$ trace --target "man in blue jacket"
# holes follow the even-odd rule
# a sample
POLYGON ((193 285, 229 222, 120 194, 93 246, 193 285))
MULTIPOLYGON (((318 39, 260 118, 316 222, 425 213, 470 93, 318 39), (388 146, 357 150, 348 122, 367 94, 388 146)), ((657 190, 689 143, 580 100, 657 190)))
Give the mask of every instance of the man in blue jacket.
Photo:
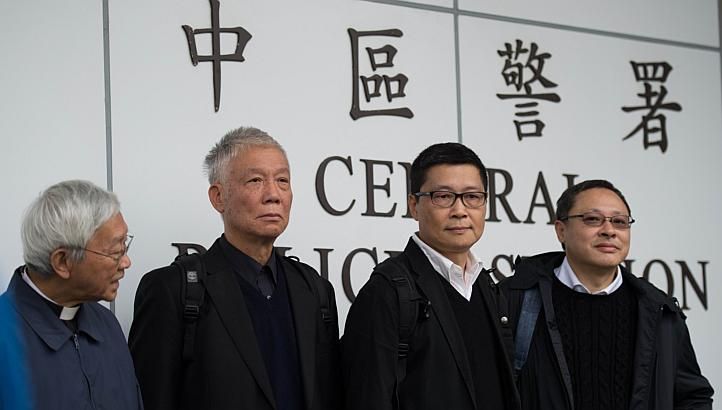
POLYGON ((515 366, 523 409, 561 410, 566 409, 711 409, 713 389, 699 369, 683 313, 675 301, 647 282, 631 274, 622 264, 629 250, 633 220, 626 198, 609 181, 588 180, 567 189, 557 201, 555 230, 565 252, 551 252, 523 259, 517 263, 514 276, 504 281, 501 286, 507 295, 516 344, 515 366))
POLYGON ((0 407, 31 409, 143 409, 131 358, 120 326, 111 311, 95 302, 115 300, 120 280, 131 263, 127 253, 131 238, 115 195, 85 181, 66 181, 49 187, 30 205, 22 224, 22 239, 25 264, 16 270, 6 291, 0 298, 0 310, 4 316, 0 325, 0 363, 16 365, 12 378, 2 377, 2 384, 11 383, 15 389, 0 389, 0 407))

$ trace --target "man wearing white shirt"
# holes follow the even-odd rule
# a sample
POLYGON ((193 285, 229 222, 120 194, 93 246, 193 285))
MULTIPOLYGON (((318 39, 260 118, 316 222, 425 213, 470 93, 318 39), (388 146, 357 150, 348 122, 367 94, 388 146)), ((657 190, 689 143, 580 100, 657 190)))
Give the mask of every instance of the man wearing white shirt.
POLYGON ((368 282, 360 291, 349 311, 342 343, 346 410, 434 409, 477 409, 510 410, 520 408, 507 353, 511 348, 511 330, 498 289, 470 249, 480 238, 484 230, 488 181, 485 167, 473 151, 458 143, 434 144, 421 152, 411 166, 408 204, 411 214, 418 223, 418 232, 411 236, 404 251, 377 266, 368 282))
POLYGON ((701 373, 691 343, 684 315, 675 300, 645 281, 633 275, 622 265, 629 251, 633 220, 629 205, 621 192, 606 180, 588 180, 571 187, 564 192, 557 202, 555 231, 564 251, 546 253, 523 259, 516 263, 515 275, 500 284, 509 302, 509 311, 516 344, 514 365, 523 409, 555 410, 614 409, 711 409, 712 388, 701 373))

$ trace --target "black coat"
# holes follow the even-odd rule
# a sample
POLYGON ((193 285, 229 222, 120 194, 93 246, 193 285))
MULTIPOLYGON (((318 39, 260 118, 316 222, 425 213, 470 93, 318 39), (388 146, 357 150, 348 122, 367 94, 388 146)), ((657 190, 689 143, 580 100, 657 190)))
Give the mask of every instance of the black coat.
MULTIPOLYGON (((270 410, 276 408, 272 389, 242 292, 234 272, 217 242, 202 257, 207 273, 205 283, 206 295, 197 325, 194 360, 184 363, 182 356, 184 328, 181 289, 181 276, 177 268, 171 266, 158 269, 144 275, 136 293, 134 318, 129 336, 129 343, 146 409, 188 410, 237 409, 270 410)), ((286 277, 291 308, 293 314, 305 402, 304 410, 337 410, 340 387, 338 368, 338 327, 336 322, 326 326, 321 317, 319 303, 310 284, 291 263, 297 263, 283 258, 283 267, 286 277)), ((331 284, 324 280, 330 295, 330 307, 336 318, 336 304, 331 284)))
MULTIPOLYGON (((638 311, 632 391, 629 409, 634 410, 711 409, 713 390, 706 378, 702 376, 691 342, 684 315, 674 299, 666 295, 648 282, 636 277, 620 266, 624 282, 631 286, 638 300, 638 311)), ((552 301, 552 283, 554 279, 554 269, 562 264, 565 254, 561 252, 553 252, 522 259, 516 266, 515 275, 503 281, 500 286, 507 298, 511 322, 515 333, 525 290, 539 285, 542 302, 541 318, 546 318, 545 322, 538 321, 534 336, 547 335, 549 340, 536 340, 532 342, 535 350, 531 352, 527 364, 533 363, 536 372, 535 383, 525 386, 520 384, 519 389, 524 409, 558 410, 573 409, 571 378, 565 359, 552 301), (545 326, 547 331, 539 331, 539 325, 545 326)))
MULTIPOLYGON (((420 292, 431 302, 430 317, 417 325, 410 342, 410 349, 406 365, 406 376, 398 390, 400 409, 409 410, 459 410, 484 408, 483 403, 477 403, 466 348, 453 311, 439 276, 422 251, 412 240, 408 241, 405 251, 395 259, 406 265, 420 292)), ((399 307, 395 288, 384 276, 377 274, 372 276, 359 293, 348 314, 342 344, 342 349, 346 410, 389 410, 393 408, 398 357, 399 331, 399 307)), ((513 387, 513 379, 506 349, 511 347, 511 331, 503 314, 497 310, 497 287, 482 273, 474 286, 479 287, 493 327, 497 354, 502 355, 503 384, 509 387, 507 408, 519 409, 518 396, 513 387)))

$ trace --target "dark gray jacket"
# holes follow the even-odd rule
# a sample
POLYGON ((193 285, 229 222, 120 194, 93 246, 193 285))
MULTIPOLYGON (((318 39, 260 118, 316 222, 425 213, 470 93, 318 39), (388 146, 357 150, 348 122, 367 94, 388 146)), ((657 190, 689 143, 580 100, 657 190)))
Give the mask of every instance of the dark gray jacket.
MULTIPOLYGON (((674 299, 669 297, 649 283, 631 274, 622 266, 623 280, 631 286, 638 298, 638 311, 632 392, 629 408, 633 410, 652 409, 658 410, 675 409, 711 409, 713 390, 708 381, 701 373, 690 339, 685 316, 674 299)), ((564 409, 573 410, 571 379, 562 348, 561 336, 557 327, 552 301, 553 270, 562 263, 565 254, 561 252, 552 252, 521 259, 517 264, 514 276, 504 280, 500 285, 508 300, 511 323, 515 333, 525 290, 539 286, 543 306, 539 318, 545 320, 546 332, 537 328, 543 323, 539 320, 534 336, 547 335, 550 340, 535 342, 537 355, 535 363, 537 370, 536 379, 541 381, 537 387, 519 386, 523 408, 559 410, 564 409)))

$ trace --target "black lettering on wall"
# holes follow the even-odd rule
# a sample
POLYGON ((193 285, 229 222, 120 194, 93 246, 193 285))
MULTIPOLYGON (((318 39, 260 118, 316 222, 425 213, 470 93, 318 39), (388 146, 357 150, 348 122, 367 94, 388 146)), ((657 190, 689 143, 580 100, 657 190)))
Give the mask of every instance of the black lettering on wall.
POLYGON ((320 264, 319 273, 323 278, 328 279, 328 269, 329 253, 333 251, 333 249, 325 248, 313 248, 319 254, 320 260, 320 264))
POLYGON ((325 186, 325 180, 326 170, 329 164, 333 161, 339 161, 345 165, 350 175, 353 175, 353 172, 350 155, 345 158, 338 156, 332 156, 325 159, 319 166, 317 171, 315 180, 316 192, 317 197, 323 209, 330 214, 336 216, 340 216, 349 212, 355 204, 355 199, 351 201, 349 205, 344 210, 338 210, 332 207, 327 198, 325 186))
POLYGON ((359 160, 365 164, 366 180, 366 200, 367 206, 366 211, 361 215, 366 216, 373 216, 390 217, 394 216, 397 203, 394 203, 391 209, 386 212, 378 212, 375 208, 375 191, 380 190, 386 193, 387 198, 390 198, 390 178, 387 177, 384 184, 378 185, 374 183, 374 167, 378 165, 385 166, 389 169, 389 174, 393 173, 392 161, 385 161, 366 159, 361 159, 359 160))
POLYGON ((206 252, 206 248, 199 244, 191 243, 171 243, 171 246, 178 248, 178 255, 193 253, 197 253, 202 254, 206 252), (194 252, 188 252, 192 250, 194 252))
MULTIPOLYGON (((402 166, 404 168, 406 179, 405 177, 406 185, 406 198, 409 198, 407 197, 413 193, 411 193, 410 182, 410 175, 411 163, 405 162, 398 162, 398 164, 402 166)), ((403 216, 403 218, 412 218, 408 205, 408 199, 406 203, 407 203, 406 212, 403 216)))
POLYGON ((575 179, 575 178, 579 176, 580 175, 574 174, 563 174, 567 181, 567 188, 570 188, 576 184, 575 179))
POLYGON ((492 261, 491 265, 494 270, 494 276, 497 280, 501 280, 508 276, 512 275, 515 268, 514 259, 514 255, 505 255, 501 254, 494 257, 492 261), (507 265, 508 270, 502 270, 500 267, 500 261, 507 265))
POLYGON ((642 278, 649 281, 650 274, 653 266, 656 265, 660 265, 662 268, 666 278, 667 282, 667 288, 666 292, 668 296, 672 296, 674 292, 674 282, 671 271, 668 265, 663 261, 658 259, 654 259, 649 262, 645 267, 642 278))
POLYGON ((698 282, 694 277, 689 267, 685 261, 679 260, 674 261, 680 266, 682 274, 682 309, 687 310, 689 309, 687 302, 687 283, 688 281, 703 306, 704 310, 708 310, 708 301, 707 294, 708 296, 706 274, 706 265, 710 262, 706 261, 697 261, 701 268, 702 286, 701 289, 698 282))
POLYGON ((511 175, 508 171, 501 169, 496 169, 488 168, 487 170, 489 177, 489 196, 488 200, 489 214, 487 221, 492 222, 500 222, 501 220, 497 214, 497 200, 501 204, 508 217, 510 222, 515 223, 519 223, 521 222, 514 214, 506 197, 513 190, 513 179, 511 175), (497 188, 496 177, 499 174, 504 180, 504 187, 502 192, 497 188))
MULTIPOLYGON (((282 257, 286 256, 287 252, 293 247, 274 246, 276 247, 274 247, 276 251, 278 256, 282 257)), ((294 255, 290 255, 288 256, 292 256, 294 255)))
POLYGON ((399 255, 403 252, 401 251, 397 251, 387 250, 383 252, 389 256, 389 258, 398 256, 399 255))
POLYGON ((549 219, 547 224, 553 224, 555 220, 555 212, 549 192, 544 179, 543 173, 539 171, 532 199, 527 218, 524 222, 526 224, 534 224, 535 222, 532 218, 534 209, 538 207, 545 208, 547 211, 549 219), (537 202, 537 195, 541 192, 543 199, 541 203, 537 202))

